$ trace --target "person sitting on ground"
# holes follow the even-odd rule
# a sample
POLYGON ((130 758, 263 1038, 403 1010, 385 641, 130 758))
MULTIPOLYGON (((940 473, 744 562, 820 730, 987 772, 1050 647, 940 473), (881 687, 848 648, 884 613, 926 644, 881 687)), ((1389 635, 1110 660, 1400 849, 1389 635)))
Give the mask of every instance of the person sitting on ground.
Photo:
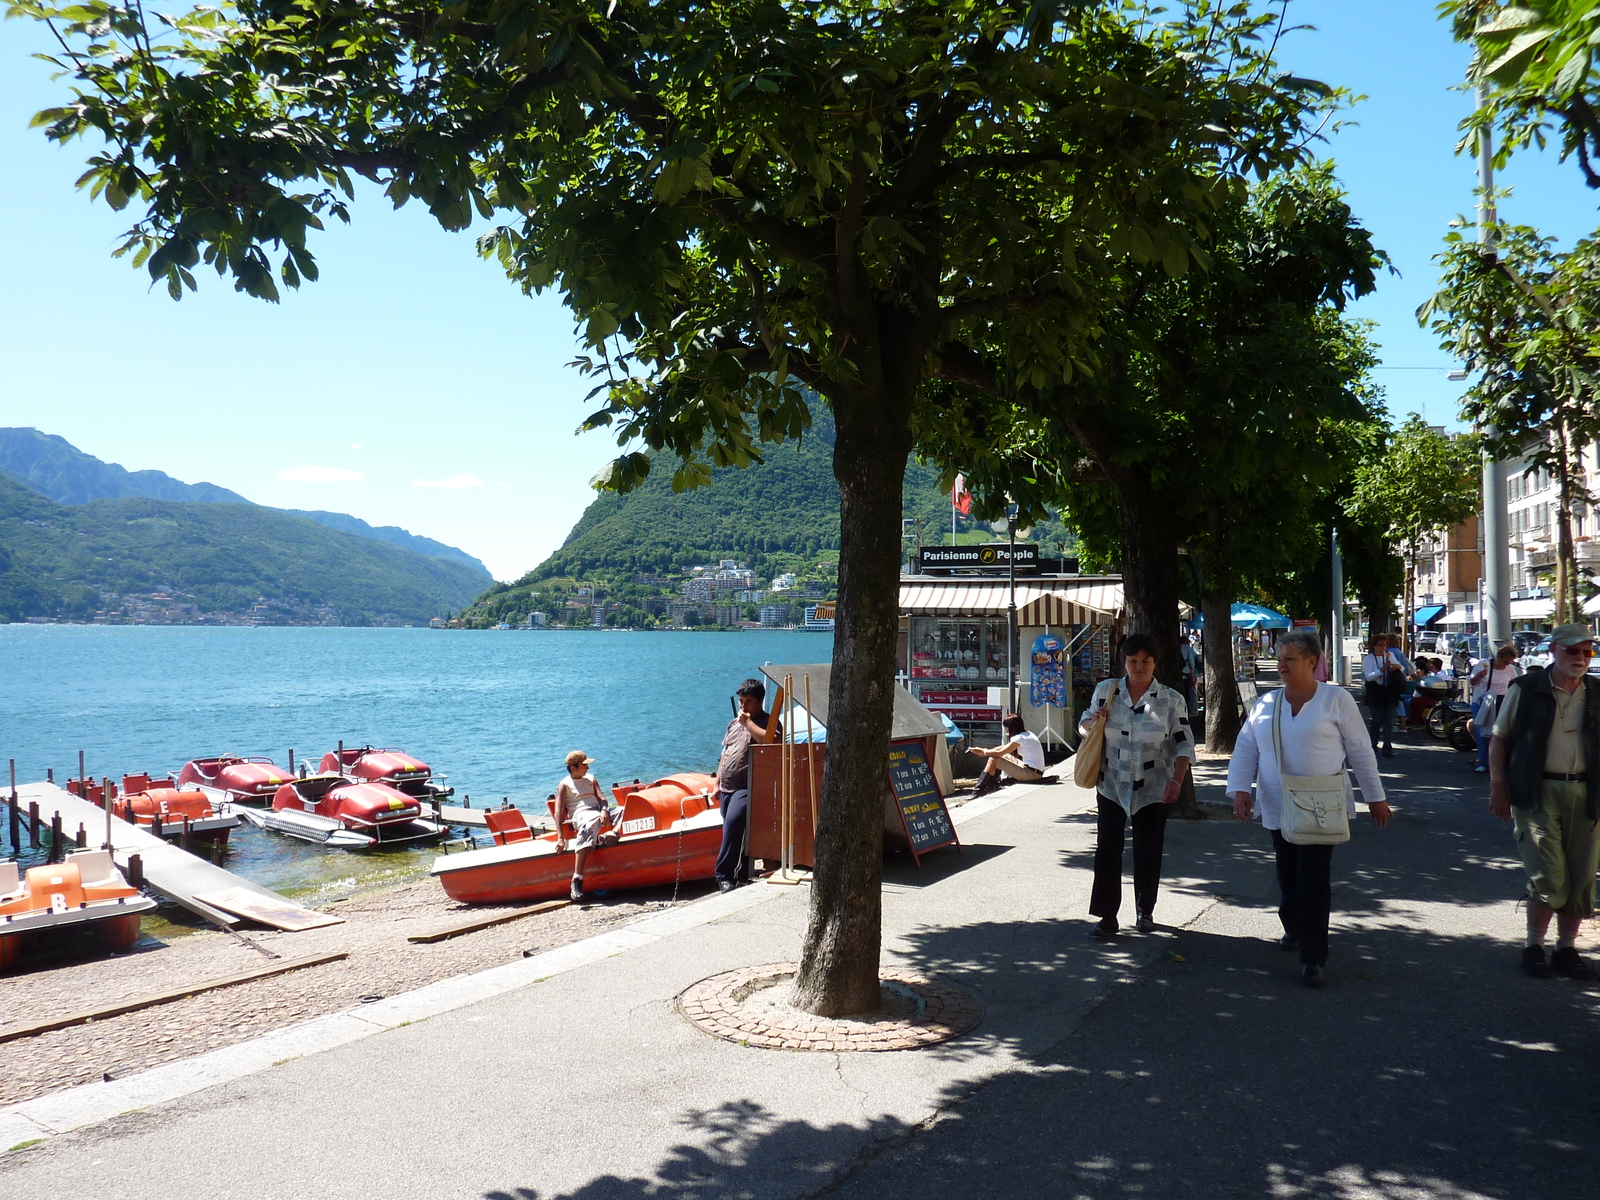
POLYGON ((974 793, 974 797, 988 795, 1000 786, 999 773, 1003 772, 1011 778, 1026 782, 1033 782, 1042 778, 1046 766, 1042 745, 1036 735, 1026 730, 1023 719, 1014 713, 1004 717, 1003 729, 1008 741, 992 749, 974 747, 971 752, 988 759, 974 793))
POLYGON ((575 901, 582 900, 584 870, 589 855, 598 844, 615 844, 618 835, 608 829, 620 816, 621 809, 608 808, 597 783, 587 772, 593 761, 580 750, 574 750, 566 756, 567 777, 561 780, 556 792, 557 852, 563 853, 568 849, 562 823, 569 822, 573 826, 575 855, 570 897, 575 901))

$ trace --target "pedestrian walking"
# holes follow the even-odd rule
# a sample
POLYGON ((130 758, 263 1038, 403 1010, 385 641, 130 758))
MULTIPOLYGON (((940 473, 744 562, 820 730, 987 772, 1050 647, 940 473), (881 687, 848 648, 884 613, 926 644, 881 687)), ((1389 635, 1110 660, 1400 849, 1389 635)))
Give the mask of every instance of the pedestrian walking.
POLYGON ((1097 722, 1106 721, 1102 764, 1097 789, 1097 835, 1090 915, 1100 918, 1092 933, 1102 939, 1117 935, 1122 888, 1122 863, 1126 829, 1131 823, 1136 928, 1150 933, 1159 884, 1167 807, 1176 801, 1193 759, 1193 739, 1184 695, 1153 680, 1159 645, 1149 633, 1133 633, 1121 643, 1125 678, 1103 680, 1096 688, 1079 728, 1086 735, 1097 722))
POLYGON ((1341 779, 1346 822, 1357 812, 1347 770, 1355 773, 1375 826, 1383 828, 1391 817, 1371 744, 1355 701, 1343 688, 1315 680, 1315 667, 1322 651, 1315 634, 1294 630, 1279 640, 1278 667, 1282 687, 1257 701, 1238 738, 1229 767, 1227 786, 1237 818, 1250 821, 1257 806, 1263 826, 1271 832, 1280 892, 1279 916, 1284 932, 1277 944, 1286 951, 1299 951, 1303 983, 1311 988, 1323 986, 1328 955, 1333 844, 1302 844, 1289 840, 1284 831, 1285 774, 1292 785, 1307 779, 1341 779))
POLYGON ((1489 770, 1489 750, 1496 710, 1504 698, 1511 682, 1523 674, 1514 645, 1507 645, 1499 648, 1492 659, 1481 660, 1473 666, 1470 677, 1473 711, 1472 724, 1479 751, 1475 772, 1486 774, 1489 770))
POLYGON ((1363 702, 1368 711, 1370 723, 1370 743, 1375 755, 1378 750, 1381 736, 1383 755, 1393 756, 1392 738, 1396 708, 1404 678, 1402 668, 1389 654, 1389 642, 1386 635, 1378 633, 1370 636, 1368 653, 1363 656, 1362 665, 1364 687, 1363 702))
POLYGON ((1490 812, 1512 822, 1527 881, 1527 936, 1521 956, 1525 972, 1543 979, 1555 972, 1577 980, 1593 980, 1595 971, 1578 955, 1576 940, 1582 921, 1593 916, 1600 838, 1595 830, 1600 814, 1600 680, 1586 674, 1594 652, 1594 634, 1584 625, 1564 624, 1551 633, 1551 663, 1510 682, 1498 710, 1490 746, 1490 812), (1553 915, 1557 924, 1557 947, 1547 962, 1544 944, 1553 915))

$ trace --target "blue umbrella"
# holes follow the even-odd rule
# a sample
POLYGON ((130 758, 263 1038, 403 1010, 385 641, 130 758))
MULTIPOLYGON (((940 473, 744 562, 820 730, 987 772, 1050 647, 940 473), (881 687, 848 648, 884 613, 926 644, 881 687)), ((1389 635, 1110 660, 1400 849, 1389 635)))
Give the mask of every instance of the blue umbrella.
MULTIPOLYGON (((1236 603, 1231 605, 1231 624, 1236 627, 1251 629, 1287 629, 1292 627, 1292 621, 1282 614, 1265 606, 1247 603, 1236 603)), ((1203 614, 1197 613, 1190 625, 1194 628, 1204 628, 1203 614)))

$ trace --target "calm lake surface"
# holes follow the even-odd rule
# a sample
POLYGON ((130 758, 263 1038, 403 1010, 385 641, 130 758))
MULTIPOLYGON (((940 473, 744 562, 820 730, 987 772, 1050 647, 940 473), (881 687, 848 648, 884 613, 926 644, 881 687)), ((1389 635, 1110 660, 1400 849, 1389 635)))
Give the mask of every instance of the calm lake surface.
MULTIPOLYGON (((600 783, 714 769, 735 686, 767 664, 827 663, 833 650, 831 634, 787 632, 442 631, 403 629, 111 627, 0 625, 0 770, 14 758, 19 782, 75 776, 80 748, 90 776, 176 772, 190 759, 224 752, 267 756, 286 767, 289 748, 313 764, 338 743, 400 747, 425 761, 476 808, 509 800, 539 814, 562 774, 564 753, 578 747, 594 758, 600 783)), ((424 873, 437 848, 361 853, 326 849, 243 826, 234 832, 225 866, 248 878, 311 903, 424 873)))

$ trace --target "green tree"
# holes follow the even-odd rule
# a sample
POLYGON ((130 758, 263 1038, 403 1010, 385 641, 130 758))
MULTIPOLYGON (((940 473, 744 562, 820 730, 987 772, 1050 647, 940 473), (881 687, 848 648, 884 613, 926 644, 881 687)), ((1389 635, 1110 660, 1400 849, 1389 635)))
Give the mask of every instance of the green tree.
POLYGON ((1553 475, 1558 485, 1556 581, 1556 622, 1579 621, 1578 573, 1572 527, 1574 503, 1589 503, 1581 452, 1600 437, 1600 245, 1587 239, 1565 254, 1530 227, 1499 224, 1487 245, 1453 230, 1447 238, 1439 291, 1419 309, 1418 317, 1440 335, 1443 346, 1477 374, 1462 401, 1462 414, 1486 432, 1486 445, 1499 458, 1521 458, 1553 475))
MULTIPOLYGON (((1397 543, 1406 565, 1404 634, 1409 645, 1414 629, 1414 579, 1420 542, 1477 513, 1480 497, 1478 478, 1479 446, 1477 437, 1468 435, 1450 437, 1428 426, 1420 415, 1413 413, 1357 472, 1353 492, 1346 506, 1351 515, 1369 526, 1385 528, 1392 542, 1397 543)), ((1369 619, 1375 623, 1379 614, 1369 611, 1369 619)))
POLYGON ((1596 70, 1596 52, 1600 45, 1600 6, 1585 0, 1449 0, 1439 8, 1451 21, 1456 38, 1475 47, 1468 80, 1485 88, 1488 96, 1465 124, 1470 131, 1462 146, 1470 145, 1477 130, 1497 128, 1502 135, 1496 150, 1496 160, 1502 166, 1514 151, 1531 146, 1542 149, 1546 145, 1552 117, 1560 124, 1560 151, 1563 158, 1575 155, 1587 185, 1600 188, 1596 162, 1600 157, 1600 76, 1596 70))
POLYGON ((1383 259, 1355 219, 1326 166, 1270 177, 1214 215, 1209 270, 1177 276, 1127 263, 1120 273, 1123 301, 1106 315, 1100 369, 1067 385, 1016 390, 1011 424, 1001 428, 988 407, 958 408, 959 420, 945 420, 945 457, 954 462, 983 455, 969 477, 988 511, 1022 479, 1035 502, 1061 501, 1093 558, 1116 560, 1122 570, 1129 625, 1154 632, 1163 646, 1161 678, 1177 683, 1178 549, 1187 544, 1199 565, 1206 622, 1208 745, 1231 747, 1239 719, 1228 613, 1249 575, 1294 562, 1304 549, 1307 513, 1325 491, 1347 479, 1353 464, 1340 425, 1372 423, 1380 410, 1366 375, 1374 361, 1363 330, 1339 315, 1349 298, 1370 292, 1383 259))
POLYGON ((814 5, 798 0, 621 0, 599 7, 558 0, 240 0, 238 22, 211 8, 173 18, 167 41, 150 36, 140 8, 11 0, 11 12, 62 20, 78 95, 41 118, 52 139, 99 133, 109 146, 91 158, 84 183, 113 204, 141 208, 122 250, 179 296, 201 262, 265 299, 316 274, 308 238, 327 215, 346 220, 353 172, 381 182, 395 204, 419 199, 447 229, 509 213, 479 244, 527 291, 558 287, 581 327, 600 403, 586 427, 611 427, 624 450, 598 482, 627 490, 650 468, 646 447, 678 454, 677 487, 703 484, 714 467, 757 462, 761 445, 801 435, 810 417, 800 384, 824 398, 838 426, 832 462, 841 493, 839 609, 830 705, 836 715, 797 997, 815 1013, 857 1012, 877 1005, 881 866, 878 847, 894 673, 902 480, 907 456, 940 414, 929 382, 983 372, 1043 389, 1092 369, 1098 322, 1123 263, 1154 263, 1175 276, 1204 261, 1210 216, 1253 175, 1302 157, 1329 90, 1275 69, 1264 34, 1278 14, 1229 0, 1193 0, 1168 12, 1136 4, 950 0, 814 5))

